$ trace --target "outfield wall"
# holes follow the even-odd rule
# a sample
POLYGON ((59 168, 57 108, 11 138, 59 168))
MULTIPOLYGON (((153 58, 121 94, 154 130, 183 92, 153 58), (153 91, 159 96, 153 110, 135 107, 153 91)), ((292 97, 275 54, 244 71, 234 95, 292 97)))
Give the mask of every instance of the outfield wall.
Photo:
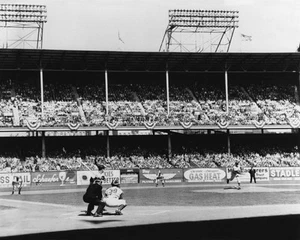
MULTIPOLYGON (((125 184, 144 183, 154 183, 158 170, 159 170, 163 173, 166 183, 178 183, 182 182, 199 183, 224 183, 231 175, 231 169, 227 168, 202 168, 180 169, 131 169, 109 170, 104 170, 105 181, 103 181, 103 185, 109 185, 113 179, 119 179, 121 183, 125 184)), ((88 185, 91 177, 96 177, 99 171, 50 171, 48 172, 33 172, 11 173, 0 173, 0 188, 8 188, 12 186, 13 177, 17 176, 22 179, 24 187, 51 186, 57 186, 88 185)), ((257 167, 256 170, 256 178, 257 182, 270 183, 285 183, 300 182, 300 167, 257 167)), ((241 182, 249 182, 250 180, 249 168, 245 168, 240 177, 241 182)))

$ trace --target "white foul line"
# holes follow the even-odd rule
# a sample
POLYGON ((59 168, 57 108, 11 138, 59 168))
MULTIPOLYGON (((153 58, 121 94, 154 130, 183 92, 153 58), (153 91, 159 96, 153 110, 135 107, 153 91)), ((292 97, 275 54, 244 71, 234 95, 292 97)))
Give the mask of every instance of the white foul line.
POLYGON ((164 210, 166 211, 161 211, 150 214, 147 215, 155 215, 162 214, 168 212, 170 212, 170 210, 164 210))
POLYGON ((59 204, 50 203, 46 203, 30 201, 19 200, 7 199, 1 199, 1 203, 2 201, 6 201, 10 203, 14 202, 15 203, 21 203, 23 205, 27 203, 27 204, 31 204, 45 206, 59 207, 68 208, 75 207, 75 206, 59 204))

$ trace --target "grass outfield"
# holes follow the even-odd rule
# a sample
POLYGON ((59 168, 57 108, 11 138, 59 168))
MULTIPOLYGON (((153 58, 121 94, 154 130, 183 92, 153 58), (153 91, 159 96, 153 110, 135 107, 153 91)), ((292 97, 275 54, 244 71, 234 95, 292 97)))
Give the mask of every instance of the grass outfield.
MULTIPOLYGON (((0 208, 1 212, 0 229, 0 237, 30 239, 80 239, 86 235, 98 236, 99 233, 107 237, 114 233, 115 239, 145 239, 162 238, 187 239, 195 235, 199 239, 249 239, 255 228, 261 231, 260 235, 265 239, 289 236, 284 239, 300 239, 300 185, 279 185, 243 184, 241 190, 234 189, 234 184, 228 184, 207 185, 183 183, 179 184, 167 184, 166 187, 150 185, 135 184, 122 186, 128 205, 124 210, 124 216, 116 216, 108 213, 101 218, 85 216, 86 205, 82 200, 86 187, 80 187, 52 189, 43 186, 32 189, 25 188, 21 195, 16 194, 11 195, 8 189, 0 191, 0 208), (235 231, 239 235, 234 235, 235 231)), ((107 209, 111 214, 115 209, 107 209)), ((255 239, 260 239, 256 235, 255 239)))

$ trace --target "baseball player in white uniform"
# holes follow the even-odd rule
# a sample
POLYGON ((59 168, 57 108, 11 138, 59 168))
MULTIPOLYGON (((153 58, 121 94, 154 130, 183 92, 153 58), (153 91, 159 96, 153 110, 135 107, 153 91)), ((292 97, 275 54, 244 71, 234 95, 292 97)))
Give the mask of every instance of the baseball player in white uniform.
POLYGON ((105 206, 110 207, 116 207, 118 208, 116 211, 116 215, 122 215, 122 213, 121 211, 127 206, 126 201, 127 200, 123 199, 123 192, 121 188, 120 189, 120 184, 118 179, 116 179, 112 181, 111 185, 112 186, 105 190, 103 201, 104 203, 105 201, 105 206))
POLYGON ((21 194, 22 184, 22 178, 18 176, 14 175, 13 177, 12 184, 12 194, 14 194, 15 190, 18 190, 18 194, 21 194))
POLYGON ((241 188, 240 178, 239 178, 242 171, 241 167, 237 161, 235 164, 235 165, 232 170, 231 174, 231 178, 226 180, 228 184, 230 180, 231 182, 234 179, 236 179, 238 184, 237 189, 240 190, 241 188))

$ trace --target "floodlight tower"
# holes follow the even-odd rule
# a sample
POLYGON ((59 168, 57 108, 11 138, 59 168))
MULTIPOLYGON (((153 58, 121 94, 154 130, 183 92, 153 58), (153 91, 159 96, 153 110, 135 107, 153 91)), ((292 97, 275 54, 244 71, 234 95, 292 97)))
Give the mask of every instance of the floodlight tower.
POLYGON ((228 52, 230 47, 235 29, 238 28, 238 11, 210 10, 169 10, 169 22, 161 43, 159 51, 201 52, 228 52), (165 42, 165 49, 162 48, 165 42))
POLYGON ((33 48, 42 49, 43 45, 43 31, 44 25, 47 21, 47 10, 45 5, 37 5, 15 4, 0 4, 0 31, 1 43, 0 48, 33 48))

